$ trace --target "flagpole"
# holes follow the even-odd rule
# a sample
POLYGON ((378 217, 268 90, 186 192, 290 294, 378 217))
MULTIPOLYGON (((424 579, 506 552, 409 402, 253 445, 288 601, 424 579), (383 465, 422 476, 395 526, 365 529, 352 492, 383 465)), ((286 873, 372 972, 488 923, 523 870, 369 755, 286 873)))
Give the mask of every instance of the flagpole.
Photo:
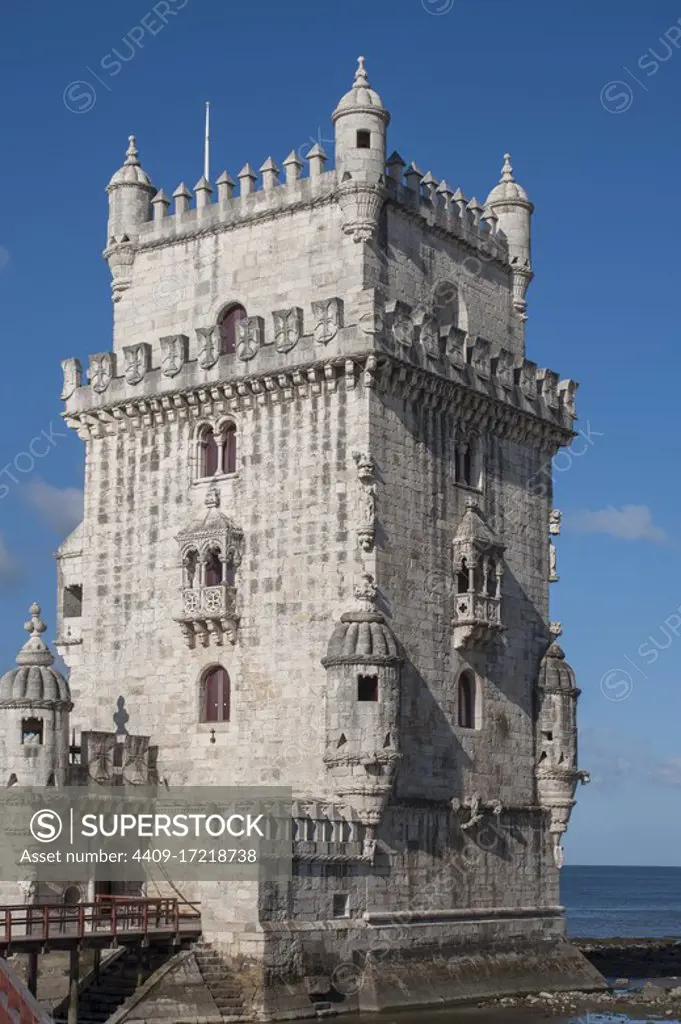
POLYGON ((210 102, 205 102, 205 126, 204 149, 204 176, 209 182, 210 178, 210 102))

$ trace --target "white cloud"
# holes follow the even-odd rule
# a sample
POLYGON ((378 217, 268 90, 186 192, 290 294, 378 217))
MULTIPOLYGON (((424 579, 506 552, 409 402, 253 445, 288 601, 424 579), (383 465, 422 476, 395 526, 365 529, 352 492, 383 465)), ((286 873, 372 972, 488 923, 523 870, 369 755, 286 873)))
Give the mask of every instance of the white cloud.
POLYGON ((632 541, 643 540, 658 542, 665 542, 667 538, 663 530, 654 525, 650 509, 644 505, 627 505, 620 508, 609 506, 598 511, 580 510, 568 516, 566 525, 577 531, 587 533, 603 533, 615 538, 632 541))
POLYGON ((47 483, 39 479, 35 479, 25 483, 25 494, 29 502, 45 522, 57 532, 64 535, 70 533, 83 518, 83 493, 81 489, 68 487, 62 488, 47 483))
POLYGON ((7 548, 2 536, 0 536, 0 586, 11 584, 17 581, 21 574, 21 568, 19 562, 15 557, 7 548))

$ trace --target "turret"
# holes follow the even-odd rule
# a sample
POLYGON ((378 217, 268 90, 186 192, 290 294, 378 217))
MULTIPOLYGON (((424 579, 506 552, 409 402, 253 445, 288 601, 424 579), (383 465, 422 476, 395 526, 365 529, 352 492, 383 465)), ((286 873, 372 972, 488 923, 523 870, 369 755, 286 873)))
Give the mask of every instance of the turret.
POLYGON ((372 237, 383 202, 386 159, 386 131, 390 116, 380 97, 370 86, 363 57, 359 57, 353 87, 339 102, 332 116, 335 129, 335 147, 336 169, 339 186, 339 201, 344 214, 344 230, 354 235, 356 241, 365 241, 372 237))
POLYGON ((151 219, 152 214, 151 201, 156 192, 150 178, 141 166, 134 136, 130 135, 124 165, 113 175, 106 189, 109 199, 109 214, 107 234, 107 241, 110 245, 112 238, 120 242, 121 236, 126 235, 130 238, 137 234, 138 226, 151 219))
POLYGON ((575 801, 574 796, 578 781, 588 782, 588 773, 577 770, 577 728, 576 717, 577 701, 580 691, 576 685, 574 671, 565 659, 565 654, 555 640, 550 646, 540 666, 537 684, 537 754, 536 775, 539 804, 550 812, 550 832, 553 838, 555 860, 558 867, 562 865, 561 840, 566 830, 575 801))
POLYGON ((526 320, 526 291, 533 277, 531 261, 531 218, 534 208, 525 191, 515 180, 508 152, 504 157, 504 162, 500 182, 492 189, 485 203, 485 209, 493 211, 498 218, 498 225, 508 239, 510 261, 513 269, 513 302, 514 308, 522 320, 526 320))
POLYGON ((322 662, 327 672, 326 703, 326 749, 324 761, 334 795, 356 809, 363 824, 373 831, 379 824, 391 791, 399 757, 399 717, 402 655, 397 641, 385 618, 375 607, 377 592, 373 577, 366 573, 355 589, 357 608, 343 614, 330 639, 326 656, 322 662))
POLYGON ((54 657, 40 636, 47 628, 39 617, 40 607, 34 603, 30 609, 31 619, 24 625, 30 637, 16 657, 16 667, 7 672, 0 680, 0 783, 4 786, 15 784, 40 787, 48 785, 64 786, 67 782, 69 747, 69 714, 73 707, 68 682, 53 667, 54 657))

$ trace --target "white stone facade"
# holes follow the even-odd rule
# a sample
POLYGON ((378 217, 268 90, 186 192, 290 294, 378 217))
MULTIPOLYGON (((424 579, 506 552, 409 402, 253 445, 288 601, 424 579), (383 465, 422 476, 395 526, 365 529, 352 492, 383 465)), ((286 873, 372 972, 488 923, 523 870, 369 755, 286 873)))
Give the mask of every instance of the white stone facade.
MULTIPOLYGON (((88 384, 76 359, 64 361, 66 420, 86 443, 85 520, 59 553, 60 651, 71 668, 72 728, 111 731, 123 697, 128 729, 158 746, 158 772, 171 786, 222 783, 291 785, 301 818, 348 823, 351 835, 331 865, 319 823, 297 847, 293 883, 264 895, 257 885, 200 890, 206 935, 227 954, 260 963, 262 985, 327 972, 357 952, 387 947, 396 956, 524 941, 527 956, 565 934, 558 899, 557 849, 578 777, 574 725, 564 727, 572 758, 559 795, 536 779, 549 706, 538 718, 540 664, 550 642, 548 601, 552 455, 573 437, 575 384, 526 360, 524 342, 532 206, 507 164, 485 208, 386 151, 387 110, 368 82, 362 60, 354 85, 335 110, 336 168, 327 172, 321 148, 311 151, 306 178, 294 153, 284 162, 286 182, 268 160, 258 189, 248 164, 239 176, 239 195, 227 174, 218 179, 216 203, 200 181, 195 209, 180 186, 173 216, 141 167, 134 142, 108 188, 111 211, 106 255, 113 277, 114 337, 90 361, 88 384), (227 533, 238 550, 233 580, 187 596, 187 571, 200 591, 207 570, 183 568, 182 536, 189 529, 227 533), (236 471, 200 478, 202 430, 236 427, 236 471), (231 684, 229 721, 201 722, 201 678, 210 665, 226 668, 231 684), (233 352, 219 352, 219 317, 237 303, 245 309, 233 352), (478 523, 461 548, 454 542, 468 508, 478 523), (79 616, 63 597, 67 587, 83 589, 79 616), (334 894, 348 896, 346 916, 334 915, 334 894)), ((578 693, 572 686, 557 704, 568 716, 578 693)))

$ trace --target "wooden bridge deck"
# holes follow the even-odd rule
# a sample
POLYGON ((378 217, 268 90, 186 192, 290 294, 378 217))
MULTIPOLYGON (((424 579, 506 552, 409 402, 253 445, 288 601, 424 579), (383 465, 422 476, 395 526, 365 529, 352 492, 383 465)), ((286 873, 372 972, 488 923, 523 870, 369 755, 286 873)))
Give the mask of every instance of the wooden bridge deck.
POLYGON ((94 949, 125 944, 138 944, 143 946, 164 942, 178 944, 186 939, 197 938, 201 933, 201 919, 198 911, 176 899, 145 899, 124 897, 68 906, 53 904, 0 906, 0 956, 5 957, 14 953, 56 949, 89 948, 94 949))

